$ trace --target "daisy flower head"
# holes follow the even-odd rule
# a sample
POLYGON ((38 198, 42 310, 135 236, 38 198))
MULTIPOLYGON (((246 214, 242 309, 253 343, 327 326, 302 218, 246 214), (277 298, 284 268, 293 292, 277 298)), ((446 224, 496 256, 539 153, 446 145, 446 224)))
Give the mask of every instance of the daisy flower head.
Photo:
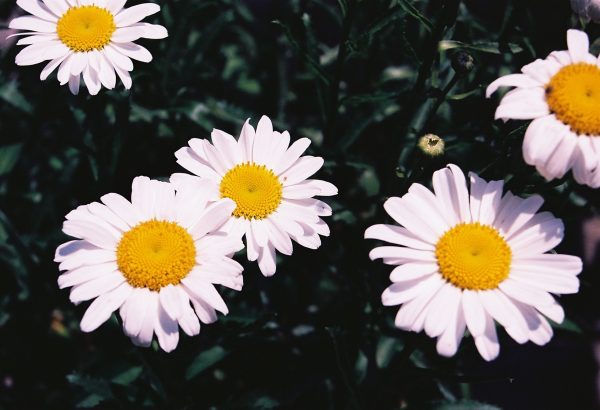
POLYGON ((589 53, 589 39, 584 32, 576 30, 568 30, 567 35, 568 50, 552 52, 545 60, 539 59, 523 67, 520 74, 512 74, 501 77, 491 83, 487 89, 488 97, 500 87, 505 86, 516 87, 503 97, 495 113, 496 119, 510 119, 533 120, 527 129, 523 144, 523 155, 526 162, 536 167, 539 173, 548 180, 563 177, 571 168, 576 182, 595 188, 600 187, 600 64, 597 58, 589 53))
POLYGON ((63 272, 58 279, 59 288, 71 287, 70 300, 76 304, 93 299, 81 321, 81 330, 91 332, 104 323, 117 308, 122 319, 124 332, 136 345, 149 346, 155 333, 162 349, 168 353, 177 347, 180 328, 191 337, 200 333, 200 322, 207 324, 217 320, 216 310, 227 315, 227 307, 214 285, 221 285, 240 291, 243 284, 242 267, 230 257, 244 246, 241 240, 218 230, 228 219, 235 205, 231 199, 224 199, 210 203, 202 192, 182 189, 177 192, 170 183, 136 177, 132 184, 131 202, 115 192, 102 196, 101 201, 78 207, 67 215, 63 227, 64 233, 77 239, 61 244, 56 251, 55 260, 63 272))
POLYGON ((174 174, 170 180, 176 187, 189 186, 208 192, 213 201, 228 197, 237 203, 224 229, 240 236, 245 236, 248 261, 257 261, 263 276, 272 276, 276 271, 276 251, 291 256, 293 249, 292 240, 307 248, 316 249, 322 244, 319 235, 328 236, 331 231, 321 217, 333 214, 329 205, 313 197, 337 195, 337 189, 332 183, 309 178, 321 168, 324 162, 323 158, 302 155, 310 144, 309 138, 301 138, 290 145, 290 135, 287 131, 281 132, 274 131, 270 118, 263 116, 255 129, 246 120, 238 140, 217 128, 211 133, 212 143, 204 139, 191 139, 188 146, 180 149, 175 154, 178 163, 197 177, 186 174, 174 174))
POLYGON ((369 239, 377 239, 393 244, 372 249, 370 259, 382 258, 384 263, 397 266, 390 274, 392 284, 382 293, 382 303, 387 306, 401 305, 394 323, 400 329, 418 332, 424 330, 429 337, 437 337, 437 352, 444 356, 454 356, 467 328, 470 332, 482 357, 488 361, 498 357, 499 347, 495 323, 499 323, 518 344, 530 341, 542 346, 551 339, 553 332, 546 317, 559 324, 564 318, 564 311, 551 294, 577 293, 579 286, 578 275, 583 267, 579 257, 548 252, 560 243, 563 237, 563 223, 548 212, 537 213, 544 200, 536 194, 525 199, 503 191, 503 181, 485 181, 473 173, 469 174, 470 188, 462 171, 454 164, 433 174, 433 192, 420 184, 414 183, 403 197, 391 197, 384 205, 386 212, 401 226, 381 224, 369 227, 364 236, 369 239))
POLYGON ((90 95, 96 95, 103 86, 108 89, 115 88, 117 76, 128 90, 132 84, 130 73, 133 69, 132 59, 143 62, 152 61, 152 56, 147 49, 135 43, 139 38, 159 39, 167 37, 167 31, 163 26, 140 22, 146 17, 156 13, 160 10, 160 6, 152 3, 139 4, 129 8, 123 8, 127 0, 17 0, 17 4, 30 15, 14 18, 9 25, 10 29, 27 30, 14 35, 23 36, 16 44, 27 46, 16 55, 16 65, 27 66, 49 61, 40 74, 40 79, 44 80, 57 69, 57 78, 61 85, 67 84, 73 94, 78 94, 81 76, 90 95))

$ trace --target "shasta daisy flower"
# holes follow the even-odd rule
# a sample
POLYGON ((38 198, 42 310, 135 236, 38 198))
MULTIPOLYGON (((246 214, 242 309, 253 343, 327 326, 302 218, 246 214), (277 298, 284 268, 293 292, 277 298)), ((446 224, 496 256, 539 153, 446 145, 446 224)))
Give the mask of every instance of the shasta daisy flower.
POLYGON ((138 177, 133 180, 131 202, 116 193, 109 193, 101 198, 102 203, 96 202, 78 207, 67 215, 63 228, 64 233, 79 239, 65 243, 57 248, 55 259, 61 271, 65 271, 58 279, 59 288, 71 287, 70 300, 75 304, 94 299, 83 316, 80 329, 90 333, 107 320, 115 310, 119 309, 124 331, 136 345, 149 346, 155 333, 162 349, 169 352, 178 345, 179 327, 190 336, 200 333, 200 323, 212 323, 217 319, 216 311, 227 314, 227 306, 213 285, 218 284, 240 291, 243 283, 241 266, 229 257, 243 247, 241 240, 219 231, 235 207, 233 200, 225 199, 208 204, 203 192, 180 190, 176 193, 172 184, 138 177))
POLYGON ((319 195, 324 196, 337 195, 337 188, 329 182, 309 178, 321 168, 324 162, 321 157, 301 156, 310 144, 310 139, 300 138, 290 146, 290 134, 286 131, 282 133, 274 131, 270 119, 264 115, 259 122, 256 131, 247 121, 244 125, 238 140, 223 131, 215 129, 212 133, 212 144, 208 140, 191 139, 188 147, 181 148, 175 155, 179 164, 199 177, 183 174, 174 174, 170 181, 177 187, 192 186, 199 190, 206 190, 212 199, 230 198, 235 201, 236 207, 224 229, 230 232, 246 237, 247 256, 250 261, 257 260, 261 271, 266 277, 276 273, 276 250, 286 255, 293 254, 292 240, 307 248, 316 249, 322 244, 318 235, 329 236, 329 227, 320 217, 332 215, 331 208, 323 202, 312 197, 319 195))
POLYGON ((132 81, 129 72, 133 70, 132 59, 144 62, 150 62, 152 57, 149 50, 133 42, 141 38, 158 39, 167 37, 167 31, 163 26, 140 22, 144 18, 160 11, 160 5, 147 3, 127 8, 123 8, 127 0, 17 0, 17 4, 30 15, 15 18, 9 23, 9 28, 28 31, 16 34, 24 37, 18 40, 17 45, 27 45, 16 57, 16 64, 22 66, 34 65, 49 60, 39 77, 44 80, 58 68, 57 78, 61 85, 68 84, 72 94, 78 94, 81 76, 90 94, 96 95, 103 86, 108 89, 114 89, 117 75, 127 90, 131 87, 132 81))
POLYGON ((433 192, 419 184, 413 184, 405 196, 390 198, 384 206, 388 214, 400 225, 374 225, 367 229, 364 237, 389 242, 392 246, 377 247, 370 252, 371 259, 383 258, 384 263, 397 266, 389 276, 393 284, 382 293, 382 301, 385 306, 402 305, 394 321, 398 328, 418 332, 423 330, 431 337, 437 337, 437 351, 444 356, 454 356, 467 327, 481 355, 487 361, 497 358, 500 350, 494 321, 502 325, 510 336, 519 343, 532 342, 542 346, 551 339, 553 332, 546 317, 560 324, 564 317, 564 311, 551 294, 577 293, 579 286, 578 275, 583 267, 579 257, 548 252, 560 243, 563 237, 563 223, 548 212, 537 213, 544 200, 538 194, 524 199, 503 191, 503 181, 486 181, 470 173, 470 193, 464 175, 458 167, 450 165, 433 174, 433 192))
POLYGON ((572 168, 574 178, 578 183, 588 185, 595 188, 600 187, 600 66, 597 58, 589 53, 589 40, 584 32, 576 30, 568 30, 567 35, 568 51, 554 51, 544 60, 539 59, 523 67, 520 74, 512 74, 501 77, 490 84, 487 90, 488 97, 502 86, 517 87, 505 95, 495 113, 496 119, 533 119, 526 132, 523 147, 524 160, 529 164, 536 166, 538 172, 548 180, 562 177, 572 168))

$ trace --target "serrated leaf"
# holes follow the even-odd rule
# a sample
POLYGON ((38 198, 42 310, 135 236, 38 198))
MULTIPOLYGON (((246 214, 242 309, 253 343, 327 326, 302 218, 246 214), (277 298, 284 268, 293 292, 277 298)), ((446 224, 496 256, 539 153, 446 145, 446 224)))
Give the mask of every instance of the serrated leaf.
POLYGON ((230 353, 221 346, 215 346, 211 348, 202 352, 195 358, 187 369, 185 375, 186 380, 190 380, 222 360, 230 353))

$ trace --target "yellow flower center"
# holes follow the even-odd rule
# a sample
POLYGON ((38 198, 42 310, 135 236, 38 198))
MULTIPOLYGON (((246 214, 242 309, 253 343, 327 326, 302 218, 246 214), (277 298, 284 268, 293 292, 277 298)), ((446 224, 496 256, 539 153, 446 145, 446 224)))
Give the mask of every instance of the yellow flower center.
POLYGON ((496 288, 500 283, 508 277, 510 268, 512 252, 508 244, 500 235, 497 230, 491 227, 477 223, 463 223, 455 226, 444 234, 437 243, 435 251, 441 275, 448 281, 461 289, 480 290, 487 290, 496 288))
POLYGON ((229 198, 236 202, 237 207, 232 214, 237 217, 243 217, 247 219, 263 219, 276 210, 281 202, 283 187, 278 178, 272 171, 263 165, 259 165, 252 163, 244 163, 236 166, 227 172, 220 182, 220 193, 222 198, 229 198))
POLYGON ((187 231, 176 223, 164 221, 150 220, 137 225, 123 235, 117 247, 117 265, 131 286, 157 291, 170 284, 178 284, 191 271, 195 264, 196 250, 193 239, 187 231))
POLYGON ((103 49, 109 42, 116 28, 113 16, 109 10, 95 6, 70 7, 65 14, 60 18, 57 24, 57 33, 60 40, 73 51, 78 52, 85 52, 103 49))
POLYGON ((546 86, 546 100, 551 110, 559 120, 570 127, 572 131, 578 134, 593 135, 600 135, 600 70, 596 65, 585 63, 577 63, 563 67, 558 73, 554 75, 546 86))

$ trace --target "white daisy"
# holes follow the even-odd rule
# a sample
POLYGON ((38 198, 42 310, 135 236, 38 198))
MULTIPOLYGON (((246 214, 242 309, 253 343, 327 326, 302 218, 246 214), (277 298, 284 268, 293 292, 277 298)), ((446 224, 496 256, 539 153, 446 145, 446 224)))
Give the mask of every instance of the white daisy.
POLYGON ((25 36, 18 41, 17 45, 28 45, 16 57, 16 64, 22 66, 33 65, 50 60, 42 71, 40 77, 44 81, 52 72, 58 68, 57 78, 61 85, 68 84, 72 94, 78 94, 81 75, 90 95, 96 95, 103 86, 108 89, 114 89, 117 75, 127 90, 131 87, 132 81, 129 72, 133 70, 132 59, 144 62, 151 62, 152 56, 148 50, 133 42, 141 38, 158 39, 167 37, 167 31, 163 26, 140 22, 144 18, 161 10, 158 4, 146 3, 124 9, 125 0, 17 0, 17 4, 30 15, 14 18, 8 28, 28 31, 16 34, 25 36))
POLYGON ((458 167, 451 165, 433 174, 433 192, 419 184, 413 184, 402 198, 394 197, 387 200, 384 206, 388 214, 400 225, 374 225, 367 229, 365 238, 382 240, 395 245, 374 248, 370 254, 371 259, 383 258, 384 263, 397 266, 389 276, 393 284, 382 293, 382 303, 387 306, 402 304, 394 323, 400 329, 418 332, 424 329, 427 335, 438 338, 437 351, 444 356, 454 356, 467 327, 481 355, 486 360, 495 359, 500 351, 494 321, 503 326, 511 337, 521 344, 529 340, 542 346, 551 339, 553 332, 545 316, 560 324, 564 318, 564 311, 550 293, 558 294, 577 293, 579 286, 578 275, 582 268, 581 260, 574 256, 549 253, 563 238, 563 223, 548 212, 536 213, 544 201, 538 194, 524 199, 507 192, 503 196, 503 181, 486 181, 470 173, 470 193, 463 173, 458 167))
POLYGON ((324 162, 321 157, 301 156, 310 144, 310 139, 300 138, 290 146, 290 134, 286 131, 282 133, 274 131, 270 119, 264 115, 259 122, 256 131, 246 120, 238 140, 223 131, 215 129, 212 133, 212 143, 203 139, 191 139, 188 146, 176 151, 177 162, 200 178, 184 174, 174 174, 170 181, 177 187, 190 186, 207 191, 212 199, 232 198, 237 206, 224 230, 246 237, 247 256, 250 261, 257 260, 261 271, 266 277, 276 273, 276 250, 286 255, 292 255, 292 239, 301 245, 313 249, 318 248, 321 243, 319 235, 328 236, 330 232, 328 226, 320 217, 331 215, 332 209, 323 202, 312 197, 317 195, 328 196, 337 194, 337 188, 329 182, 309 178, 321 168, 324 162))
POLYGON ((568 170, 572 168, 575 181, 595 188, 600 187, 600 64, 597 58, 589 53, 589 40, 584 32, 576 30, 568 30, 567 35, 568 51, 554 51, 544 60, 539 59, 523 67, 522 74, 512 74, 501 77, 488 86, 487 93, 488 97, 502 86, 517 87, 505 95, 495 113, 496 119, 533 119, 526 132, 523 147, 524 160, 529 164, 536 166, 538 172, 548 180, 563 177, 568 170))
POLYGON ((172 184, 138 177, 133 180, 131 202, 116 193, 104 195, 99 202, 81 206, 68 214, 63 227, 65 233, 78 239, 59 246, 55 258, 61 271, 65 271, 58 279, 59 288, 71 287, 70 300, 75 304, 95 298, 83 316, 80 329, 90 333, 107 320, 115 310, 119 309, 124 331, 136 345, 149 346, 155 333, 162 349, 170 353, 178 345, 179 327, 190 336, 200 333, 200 323, 212 323, 217 319, 216 311, 227 314, 227 306, 213 285, 218 284, 237 290, 243 287, 242 266, 229 257, 244 246, 241 240, 219 231, 235 207, 233 200, 225 199, 209 204, 202 192, 182 189, 176 192, 172 184))

